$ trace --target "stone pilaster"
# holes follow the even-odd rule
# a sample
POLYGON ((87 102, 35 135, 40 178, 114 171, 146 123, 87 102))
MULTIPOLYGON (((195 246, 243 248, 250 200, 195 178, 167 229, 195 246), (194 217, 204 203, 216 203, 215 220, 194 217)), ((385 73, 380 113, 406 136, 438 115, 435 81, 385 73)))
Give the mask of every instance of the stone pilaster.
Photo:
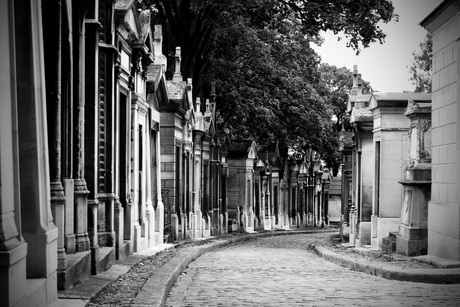
POLYGON ((20 219, 21 210, 20 201, 19 170, 18 144, 16 135, 18 114, 14 90, 14 81, 11 77, 15 72, 14 61, 15 57, 14 50, 8 43, 13 41, 15 31, 13 24, 14 11, 10 1, 0 1, 0 34, 4 39, 4 43, 0 44, 0 54, 2 58, 0 62, 0 69, 2 80, 0 87, 2 98, 0 105, 0 120, 1 124, 0 135, 0 178, 1 186, 0 195, 1 199, 0 212, 0 280, 2 284, 2 295, 0 295, 0 306, 15 306, 27 294, 26 270, 27 244, 22 237, 20 219))

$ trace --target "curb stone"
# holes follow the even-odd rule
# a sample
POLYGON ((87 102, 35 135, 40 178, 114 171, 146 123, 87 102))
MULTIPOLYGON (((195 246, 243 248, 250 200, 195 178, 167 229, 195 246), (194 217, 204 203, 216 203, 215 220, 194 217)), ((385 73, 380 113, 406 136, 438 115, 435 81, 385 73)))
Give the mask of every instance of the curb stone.
POLYGON ((387 279, 403 281, 429 283, 460 283, 460 268, 450 269, 396 269, 388 265, 378 264, 363 260, 360 261, 347 259, 333 252, 322 246, 316 246, 316 244, 312 246, 314 251, 321 257, 329 261, 350 269, 385 278, 387 279))

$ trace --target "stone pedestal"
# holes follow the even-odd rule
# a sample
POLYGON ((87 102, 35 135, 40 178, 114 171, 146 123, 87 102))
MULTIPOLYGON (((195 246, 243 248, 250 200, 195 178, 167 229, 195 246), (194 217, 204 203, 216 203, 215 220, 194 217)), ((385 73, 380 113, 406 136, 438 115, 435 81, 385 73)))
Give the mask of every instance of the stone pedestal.
POLYGON ((396 253, 407 256, 427 255, 427 228, 410 227, 405 225, 400 225, 399 233, 396 237, 396 253))
POLYGON ((396 237, 396 253, 408 256, 427 255, 428 235, 428 203, 431 198, 431 103, 416 103, 410 99, 405 113, 411 120, 409 135, 410 142, 409 159, 406 163, 405 168, 405 177, 400 183, 404 186, 403 202, 401 210, 401 223, 399 227, 399 232, 396 237))
POLYGON ((351 210, 350 209, 349 219, 350 223, 349 230, 349 243, 353 245, 357 244, 356 243, 357 233, 357 217, 356 210, 353 206, 351 210))
POLYGON ((179 218, 177 214, 173 213, 172 215, 171 213, 171 235, 173 236, 172 240, 174 241, 179 239, 179 218))
POLYGON ((124 209, 118 198, 116 197, 114 201, 114 218, 115 240, 115 255, 116 259, 122 259, 126 257, 126 255, 123 248, 124 244, 123 236, 124 232, 124 225, 123 221, 124 213, 124 209))
POLYGON ((271 230, 272 228, 271 224, 272 220, 270 218, 266 218, 265 220, 264 218, 264 230, 271 230))
POLYGON ((396 252, 401 255, 410 256, 427 255, 427 229, 428 207, 428 202, 431 197, 431 181, 426 181, 407 180, 399 182, 404 185, 404 198, 401 216, 401 223, 399 227, 399 233, 396 237, 396 252))
POLYGON ((244 231, 250 233, 254 232, 254 223, 255 217, 253 213, 251 212, 248 213, 250 214, 245 215, 244 224, 244 231))

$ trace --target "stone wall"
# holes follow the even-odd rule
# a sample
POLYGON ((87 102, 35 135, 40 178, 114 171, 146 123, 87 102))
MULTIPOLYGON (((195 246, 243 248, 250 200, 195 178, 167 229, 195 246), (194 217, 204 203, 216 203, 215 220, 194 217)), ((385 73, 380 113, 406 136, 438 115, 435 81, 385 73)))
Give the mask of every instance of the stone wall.
POLYGON ((460 84, 459 80, 460 64, 459 58, 460 48, 460 3, 456 1, 445 1, 420 24, 433 35, 432 84, 432 196, 428 209, 428 254, 454 260, 460 260, 460 186, 458 178, 460 162, 459 148, 460 144, 458 96, 460 84))

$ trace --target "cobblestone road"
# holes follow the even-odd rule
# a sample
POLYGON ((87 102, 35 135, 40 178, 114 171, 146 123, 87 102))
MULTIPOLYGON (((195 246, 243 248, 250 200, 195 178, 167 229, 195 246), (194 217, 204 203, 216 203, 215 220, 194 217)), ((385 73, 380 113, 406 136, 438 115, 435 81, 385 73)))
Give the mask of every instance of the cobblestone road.
POLYGON ((447 285, 403 282, 381 278, 343 268, 320 258, 312 251, 308 250, 308 245, 329 234, 301 234, 263 238, 227 247, 205 254, 190 264, 173 287, 165 306, 335 306, 460 306, 460 285, 456 284, 447 285))

